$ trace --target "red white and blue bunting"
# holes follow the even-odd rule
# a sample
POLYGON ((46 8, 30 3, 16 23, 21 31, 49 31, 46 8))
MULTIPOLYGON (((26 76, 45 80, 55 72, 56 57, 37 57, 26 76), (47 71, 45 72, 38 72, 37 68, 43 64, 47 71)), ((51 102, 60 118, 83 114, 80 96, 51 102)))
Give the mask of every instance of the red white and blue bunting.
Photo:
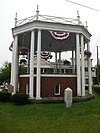
POLYGON ((51 53, 49 52, 41 52, 41 58, 47 60, 47 59, 51 59, 52 57, 51 53))
POLYGON ((50 35, 56 40, 60 42, 65 40, 69 38, 68 37, 70 36, 70 33, 69 32, 65 32, 55 31, 49 31, 50 35))

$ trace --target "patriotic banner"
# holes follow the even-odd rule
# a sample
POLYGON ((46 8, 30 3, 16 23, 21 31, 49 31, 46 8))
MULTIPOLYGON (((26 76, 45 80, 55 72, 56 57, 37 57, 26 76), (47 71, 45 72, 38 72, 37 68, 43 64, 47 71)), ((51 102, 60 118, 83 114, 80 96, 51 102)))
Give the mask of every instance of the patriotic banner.
POLYGON ((66 51, 75 50, 75 46, 76 38, 75 33, 65 32, 54 31, 42 30, 42 38, 41 36, 42 40, 41 38, 42 44, 42 51, 50 51, 54 52, 58 51, 58 52, 62 51, 66 51))

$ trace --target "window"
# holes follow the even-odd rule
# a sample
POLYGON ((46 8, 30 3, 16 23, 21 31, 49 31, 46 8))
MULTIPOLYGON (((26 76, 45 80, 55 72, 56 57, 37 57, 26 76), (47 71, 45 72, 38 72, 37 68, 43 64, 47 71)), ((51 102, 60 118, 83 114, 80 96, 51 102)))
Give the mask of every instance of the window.
POLYGON ((56 95, 60 95, 60 84, 56 84, 54 88, 54 94, 56 95))

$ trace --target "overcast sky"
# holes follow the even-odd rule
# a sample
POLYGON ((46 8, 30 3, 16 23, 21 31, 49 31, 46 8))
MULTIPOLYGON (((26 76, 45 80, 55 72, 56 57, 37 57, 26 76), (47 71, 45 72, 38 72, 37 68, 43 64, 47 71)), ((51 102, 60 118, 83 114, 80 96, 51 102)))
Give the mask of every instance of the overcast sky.
MULTIPOLYGON (((96 64, 96 47, 97 45, 100 46, 100 12, 97 12, 80 6, 70 3, 65 0, 0 0, 0 68, 5 61, 7 61, 11 62, 11 58, 12 52, 9 51, 9 47, 13 39, 12 37, 12 33, 11 28, 15 27, 14 26, 14 21, 16 11, 18 14, 18 19, 23 19, 30 16, 35 15, 37 6, 38 3, 39 7, 39 13, 42 15, 47 15, 63 17, 70 18, 76 18, 77 16, 77 11, 78 9, 81 19, 81 20, 85 26, 85 21, 89 22, 88 23, 88 29, 89 31, 92 35, 90 45, 91 43, 91 49, 93 61, 93 64, 96 64)), ((100 10, 100 1, 98 0, 73 0, 71 1, 75 2, 94 8, 100 10)), ((100 54, 99 57, 100 59, 100 54)))

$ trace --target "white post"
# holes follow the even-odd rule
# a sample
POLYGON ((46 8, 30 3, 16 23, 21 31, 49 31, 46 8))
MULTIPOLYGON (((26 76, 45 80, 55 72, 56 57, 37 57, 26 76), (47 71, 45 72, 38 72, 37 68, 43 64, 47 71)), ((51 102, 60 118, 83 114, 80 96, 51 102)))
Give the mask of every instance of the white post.
POLYGON ((80 52, 79 39, 79 34, 76 34, 76 56, 77 70, 77 96, 81 96, 81 82, 80 69, 80 52))
POLYGON ((12 50, 12 57, 11 70, 11 79, 10 84, 13 85, 13 79, 14 67, 14 41, 13 39, 12 50))
POLYGON ((59 52, 59 73, 61 73, 61 52, 59 52))
MULTIPOLYGON (((92 58, 88 57, 88 72, 89 84, 88 82, 89 86, 89 94, 92 95, 92 79, 91 66, 92 68, 91 63, 91 59, 92 58)), ((90 45, 88 41, 87 46, 87 50, 90 51, 90 45)))
POLYGON ((34 31, 32 31, 31 34, 31 46, 30 59, 30 79, 29 90, 29 94, 30 98, 34 98, 33 93, 34 93, 33 89, 34 91, 34 31))
POLYGON ((14 52, 13 55, 14 56, 13 59, 14 59, 13 62, 13 67, 12 65, 13 69, 12 67, 13 71, 13 77, 12 75, 13 79, 12 85, 14 88, 13 93, 15 94, 17 92, 18 88, 18 39, 17 34, 14 38, 14 42, 13 51, 14 52))
POLYGON ((55 60, 56 66, 55 71, 57 74, 57 52, 55 52, 55 60))
POLYGON ((30 51, 28 51, 27 55, 28 63, 27 68, 27 72, 28 74, 30 70, 29 66, 30 68, 30 62, 29 64, 30 60, 30 51))
POLYGON ((65 107, 67 108, 72 106, 72 90, 68 87, 69 88, 65 89, 64 96, 65 107))
POLYGON ((66 73, 66 69, 64 69, 64 73, 66 73))
POLYGON ((38 30, 38 39, 37 43, 38 41, 37 48, 37 72, 36 85, 36 97, 37 101, 39 99, 41 99, 40 93, 41 83, 41 30, 38 30))
POLYGON ((84 61, 84 38, 82 34, 81 37, 81 74, 82 84, 81 89, 82 87, 82 96, 85 96, 85 74, 84 61))
POLYGON ((76 74, 76 70, 77 60, 76 56, 77 58, 76 49, 75 52, 75 63, 74 61, 75 65, 75 72, 76 74))
POLYGON ((72 51, 72 73, 75 73, 75 69, 73 68, 75 68, 74 61, 74 51, 72 51))

